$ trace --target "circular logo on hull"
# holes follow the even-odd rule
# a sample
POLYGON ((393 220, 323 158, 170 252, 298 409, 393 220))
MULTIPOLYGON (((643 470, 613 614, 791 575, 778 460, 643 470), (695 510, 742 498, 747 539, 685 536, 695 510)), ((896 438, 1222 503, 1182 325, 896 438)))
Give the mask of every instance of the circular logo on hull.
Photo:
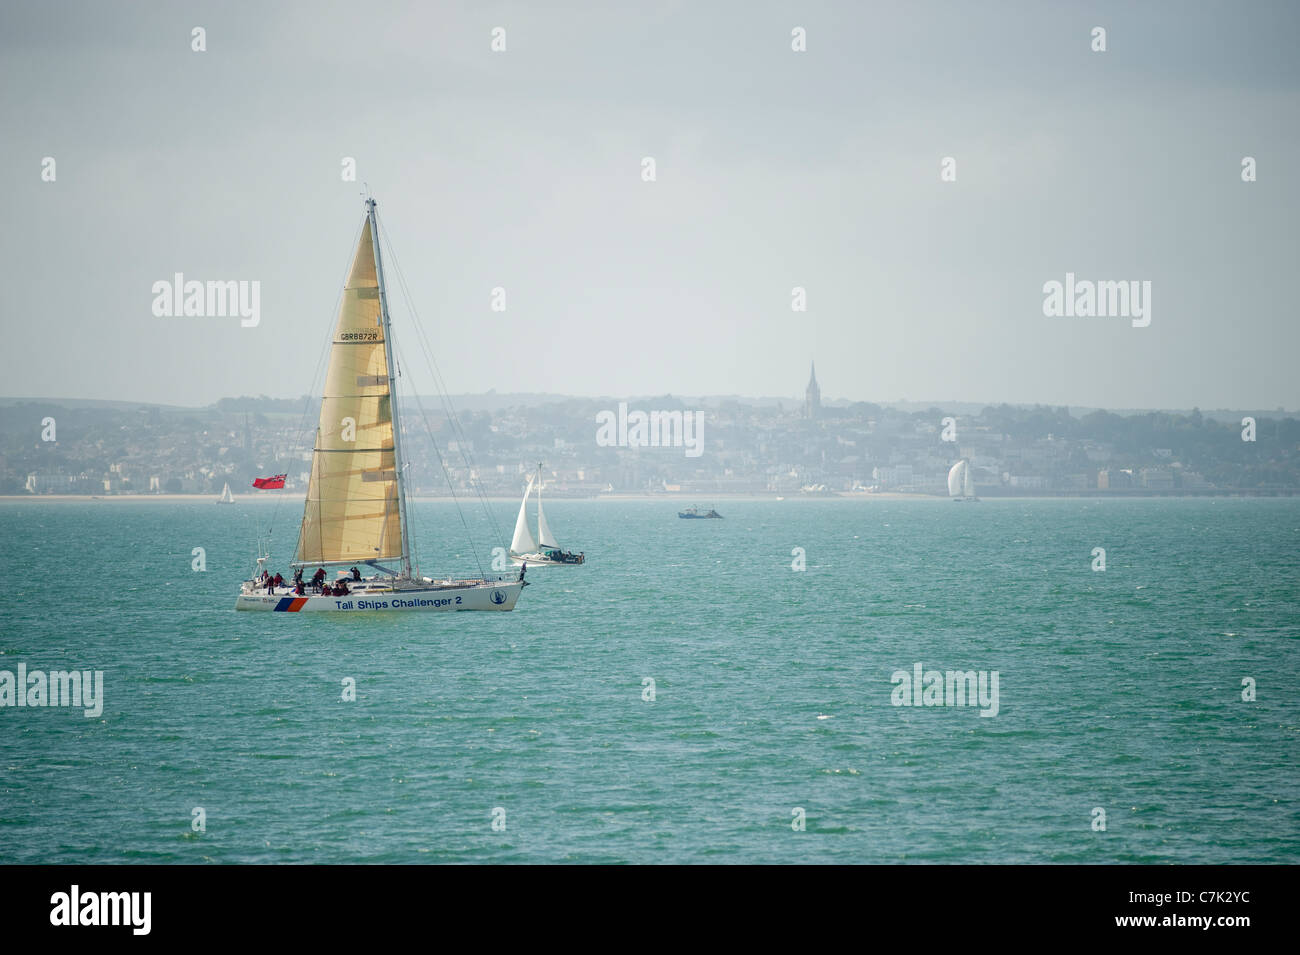
POLYGON ((503 604, 506 600, 506 594, 500 590, 493 590, 490 596, 492 602, 497 605, 503 604))

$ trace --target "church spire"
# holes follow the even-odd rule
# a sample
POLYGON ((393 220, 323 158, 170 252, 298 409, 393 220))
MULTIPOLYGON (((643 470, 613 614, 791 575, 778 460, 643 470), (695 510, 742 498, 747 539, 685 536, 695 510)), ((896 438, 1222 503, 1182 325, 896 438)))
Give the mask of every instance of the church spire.
POLYGON ((804 413, 804 418, 814 419, 820 416, 820 391, 815 374, 815 362, 811 362, 810 377, 806 391, 804 413))

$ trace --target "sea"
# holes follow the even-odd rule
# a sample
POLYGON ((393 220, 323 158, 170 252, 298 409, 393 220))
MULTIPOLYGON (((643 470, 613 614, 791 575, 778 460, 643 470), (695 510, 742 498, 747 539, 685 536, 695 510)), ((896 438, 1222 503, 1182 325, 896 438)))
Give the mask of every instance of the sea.
MULTIPOLYGON (((547 501, 548 521, 566 548, 586 552, 584 566, 533 568, 515 612, 236 613, 238 583, 250 575, 259 536, 269 535, 273 566, 287 575, 302 504, 244 499, 229 507, 207 501, 11 501, 0 503, 5 582, 0 591, 0 670, 102 672, 98 707, 0 705, 0 863, 1298 863, 1300 843, 1300 499, 721 500, 721 520, 679 520, 676 500, 547 501)), ((507 543, 518 504, 425 501, 411 507, 421 572, 433 576, 491 571, 492 547, 507 543)))

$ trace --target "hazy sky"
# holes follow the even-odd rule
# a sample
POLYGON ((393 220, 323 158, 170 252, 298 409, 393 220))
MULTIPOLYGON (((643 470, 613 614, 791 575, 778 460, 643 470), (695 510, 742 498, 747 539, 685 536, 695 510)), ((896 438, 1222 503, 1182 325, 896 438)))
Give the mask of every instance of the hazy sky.
MULTIPOLYGON (((813 357, 825 398, 1040 402, 1108 407, 1297 407, 1297 313, 1300 5, 1292 3, 482 3, 7 3, 0 8, 0 171, 4 184, 3 394, 203 403, 238 394, 301 395, 309 390, 362 214, 361 179, 369 183, 451 392, 801 395, 813 357), (1127 318, 1045 318, 1043 284, 1071 272, 1087 280, 1150 280, 1151 325, 1135 329, 1127 318), (244 329, 237 318, 155 318, 152 285, 179 272, 189 279, 261 282, 261 324, 244 329), (342 157, 356 157, 359 182, 341 181, 342 157), (792 287, 807 288, 808 312, 791 311, 792 287), (1241 181, 1242 157, 1256 158, 1258 182, 1241 181), (956 158, 957 181, 940 182, 940 161, 956 158), (1106 28, 1107 52, 1091 52, 1093 26, 1106 28), (791 51, 792 28, 806 29, 807 52, 791 51), (207 52, 191 51, 192 28, 205 28, 207 52), (507 51, 491 52, 491 30, 505 28, 507 51), (656 159, 657 182, 641 181, 644 156, 656 159), (495 286, 506 288, 506 312, 490 310, 495 286), (56 181, 41 180, 45 156, 56 160, 56 181)), ((432 388, 395 288, 395 330, 420 391, 432 388)))

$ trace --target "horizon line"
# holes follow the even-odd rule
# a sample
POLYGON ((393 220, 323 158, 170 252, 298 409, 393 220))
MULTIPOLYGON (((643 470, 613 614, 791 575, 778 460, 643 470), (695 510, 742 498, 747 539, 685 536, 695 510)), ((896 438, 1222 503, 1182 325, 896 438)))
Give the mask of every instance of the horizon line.
MULTIPOLYGON (((1043 407, 1115 412, 1266 412, 1270 414, 1300 415, 1300 409, 1293 410, 1282 407, 1247 406, 1207 408, 1196 405, 1189 407, 1160 407, 1110 406, 1032 401, 986 401, 961 399, 921 400, 904 398, 880 400, 823 397, 821 405, 831 407, 850 407, 855 404, 871 404, 883 407, 900 406, 943 407, 957 405, 976 405, 984 408, 1005 406, 1023 408, 1043 407)), ((735 393, 701 394, 674 394, 670 392, 627 395, 587 395, 545 392, 501 392, 491 389, 484 392, 447 393, 447 398, 535 398, 560 400, 625 401, 670 398, 681 400, 725 400, 803 403, 804 397, 776 395, 747 395, 735 393)), ((262 398, 273 401, 298 401, 308 397, 311 401, 320 401, 319 396, 227 395, 203 405, 177 404, 145 399, 62 396, 20 396, 0 395, 0 404, 78 402, 147 406, 197 411, 214 409, 219 402, 244 398, 262 398)), ((417 394, 423 398, 441 398, 437 393, 417 394)))

